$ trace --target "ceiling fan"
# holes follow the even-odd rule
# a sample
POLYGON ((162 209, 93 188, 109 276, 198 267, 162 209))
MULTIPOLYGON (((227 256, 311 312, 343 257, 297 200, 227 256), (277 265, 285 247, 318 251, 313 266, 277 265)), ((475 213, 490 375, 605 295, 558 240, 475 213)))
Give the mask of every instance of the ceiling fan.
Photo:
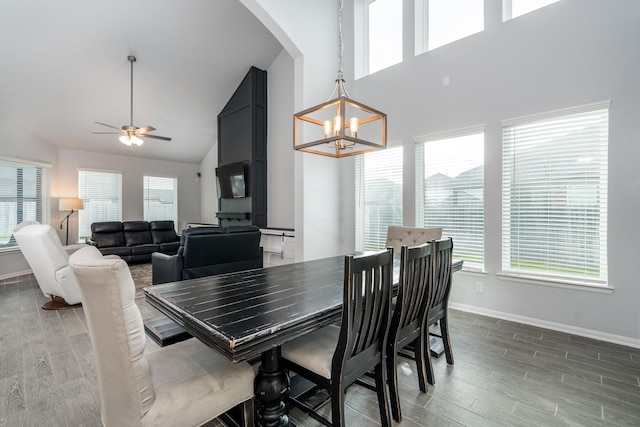
POLYGON ((130 103, 131 107, 130 116, 130 125, 124 125, 120 128, 107 124, 99 122, 94 122, 97 124, 118 130, 118 132, 91 132, 94 134, 124 134, 119 137, 120 142, 130 147, 133 145, 141 146, 144 142, 141 137, 157 139, 165 141, 171 141, 171 138, 167 137, 149 134, 147 133, 155 130, 155 128, 151 126, 147 126, 140 128, 133 125, 133 64, 136 60, 135 56, 131 55, 127 58, 131 64, 131 99, 130 103))

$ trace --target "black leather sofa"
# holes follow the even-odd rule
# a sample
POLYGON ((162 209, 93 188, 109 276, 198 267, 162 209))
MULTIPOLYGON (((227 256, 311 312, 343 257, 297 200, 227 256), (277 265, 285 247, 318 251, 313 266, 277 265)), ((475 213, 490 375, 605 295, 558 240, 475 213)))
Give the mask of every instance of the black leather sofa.
POLYGON ((97 247, 103 255, 118 255, 128 263, 150 262, 152 253, 157 252, 168 254, 176 254, 180 244, 179 236, 175 232, 173 221, 128 221, 116 222, 96 222, 91 225, 92 234, 90 239, 87 239, 87 243, 97 247))
POLYGON ((152 284, 158 284, 238 271, 255 268, 261 268, 263 264, 263 249, 260 244, 261 233, 259 227, 248 225, 246 226, 212 227, 202 227, 186 229, 181 233, 180 245, 175 256, 156 252, 152 256, 152 284))

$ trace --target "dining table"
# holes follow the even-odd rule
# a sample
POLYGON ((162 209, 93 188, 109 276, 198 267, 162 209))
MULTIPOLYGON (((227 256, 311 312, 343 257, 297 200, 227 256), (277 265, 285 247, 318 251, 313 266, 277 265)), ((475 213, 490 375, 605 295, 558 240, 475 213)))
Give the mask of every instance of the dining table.
MULTIPOLYGON (((343 295, 345 256, 327 258, 268 267, 166 283, 144 288, 144 294, 148 303, 180 325, 192 335, 233 363, 261 359, 254 383, 255 396, 258 403, 257 420, 260 426, 290 426, 285 403, 290 390, 290 382, 281 360, 281 345, 330 324, 340 321, 343 295)), ((453 260, 452 272, 462 269, 462 260, 453 260)), ((399 260, 394 265, 394 283, 398 283, 399 271, 399 260)))

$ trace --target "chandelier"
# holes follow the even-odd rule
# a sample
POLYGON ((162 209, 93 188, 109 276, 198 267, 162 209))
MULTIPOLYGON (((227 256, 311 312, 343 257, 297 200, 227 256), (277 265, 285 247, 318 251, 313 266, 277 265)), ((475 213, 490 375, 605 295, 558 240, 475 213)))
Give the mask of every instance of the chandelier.
POLYGON ((357 155, 386 148, 386 114, 351 99, 346 90, 343 76, 342 63, 343 42, 342 35, 342 13, 343 1, 339 0, 338 26, 339 34, 339 40, 338 71, 334 89, 328 101, 294 114, 294 149, 305 152, 339 158, 349 156, 357 155))

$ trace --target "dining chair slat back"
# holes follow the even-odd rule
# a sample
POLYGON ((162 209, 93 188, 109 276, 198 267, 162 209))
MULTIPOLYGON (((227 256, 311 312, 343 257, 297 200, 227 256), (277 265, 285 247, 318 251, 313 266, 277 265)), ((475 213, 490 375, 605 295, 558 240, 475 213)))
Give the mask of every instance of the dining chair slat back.
POLYGON ((395 421, 401 422, 401 414, 397 373, 397 358, 398 352, 408 346, 412 347, 413 355, 416 365, 420 390, 426 393, 426 367, 425 352, 428 335, 425 329, 425 317, 429 302, 433 279, 432 244, 428 243, 412 247, 402 246, 401 251, 400 279, 396 301, 392 317, 387 347, 386 362, 392 414, 395 421))
MULTIPOLYGON (((448 303, 452 280, 452 270, 453 242, 451 238, 434 241, 433 256, 433 266, 434 277, 432 291, 428 310, 426 316, 426 327, 428 328, 437 323, 439 324, 440 334, 434 333, 430 333, 431 336, 435 336, 442 339, 447 363, 450 365, 454 365, 448 326, 448 303)), ((435 384, 431 359, 430 348, 427 354, 427 379, 430 384, 435 384)))

